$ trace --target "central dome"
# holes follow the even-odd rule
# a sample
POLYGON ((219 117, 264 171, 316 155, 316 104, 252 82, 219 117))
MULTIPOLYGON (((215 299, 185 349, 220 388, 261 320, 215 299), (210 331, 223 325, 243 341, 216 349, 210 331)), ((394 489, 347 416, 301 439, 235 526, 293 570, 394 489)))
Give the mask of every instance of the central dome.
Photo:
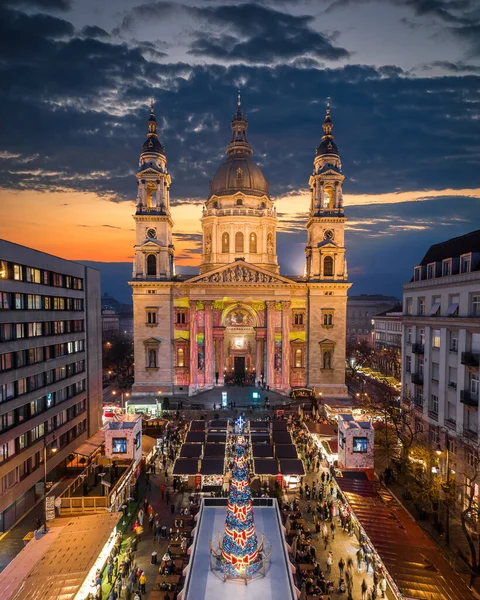
POLYGON ((218 195, 231 194, 240 191, 247 194, 261 196, 269 194, 269 185, 258 165, 253 161, 251 156, 231 156, 224 161, 219 167, 214 177, 210 183, 210 195, 218 195))

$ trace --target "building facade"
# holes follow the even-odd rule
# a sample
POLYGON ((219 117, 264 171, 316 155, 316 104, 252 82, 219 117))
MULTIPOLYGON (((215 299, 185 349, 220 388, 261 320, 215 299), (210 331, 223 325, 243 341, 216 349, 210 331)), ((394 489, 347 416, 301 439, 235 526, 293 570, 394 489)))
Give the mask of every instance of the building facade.
POLYGON ((44 477, 44 455, 46 447, 47 471, 52 470, 101 426, 102 406, 100 292, 100 276, 97 270, 0 239, 0 531, 5 531, 27 510, 34 504, 44 489, 34 488, 44 477))
POLYGON ((347 338, 349 343, 366 342, 373 347, 374 337, 373 317, 378 314, 390 309, 399 302, 397 298, 390 296, 386 296, 379 294, 349 296, 347 306, 347 338))
MULTIPOLYGON (((468 441, 478 448, 479 424, 480 295, 480 230, 469 234, 432 246, 414 272, 414 278, 403 287, 403 314, 402 383, 404 396, 412 399, 418 413, 418 428, 424 429, 431 443, 451 446, 450 442, 455 439, 468 441)), ((457 457, 454 452, 450 455, 452 468, 457 457)))
POLYGON ((227 158, 219 167, 210 184, 210 192, 202 214, 202 255, 198 276, 188 278, 176 276, 174 263, 173 224, 170 209, 170 178, 164 149, 158 138, 153 107, 148 124, 148 137, 142 148, 137 176, 136 239, 132 285, 134 310, 135 370, 134 394, 194 393, 233 381, 251 383, 260 381, 284 393, 297 386, 315 386, 325 395, 346 395, 345 376, 345 334, 348 281, 344 241, 343 177, 338 149, 334 141, 329 106, 323 125, 324 134, 316 152, 313 172, 309 181, 311 192, 310 210, 306 220, 307 241, 305 276, 287 277, 280 274, 276 249, 277 216, 265 176, 252 158, 253 150, 247 139, 248 124, 239 104, 231 124, 232 138, 227 147, 227 158))
POLYGON ((395 306, 391 309, 378 314, 373 317, 374 339, 375 362, 380 372, 389 377, 394 377, 400 381, 401 377, 402 328, 402 321, 403 309, 401 304, 395 306))

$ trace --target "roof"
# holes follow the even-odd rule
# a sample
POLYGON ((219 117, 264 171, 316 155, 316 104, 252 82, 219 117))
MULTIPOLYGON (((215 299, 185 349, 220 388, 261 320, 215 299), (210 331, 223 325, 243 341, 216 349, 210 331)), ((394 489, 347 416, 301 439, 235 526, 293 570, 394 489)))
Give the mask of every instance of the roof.
POLYGON ((378 313, 371 318, 375 319, 381 317, 391 316, 393 317, 397 316, 396 313, 400 313, 397 315, 400 316, 403 312, 403 308, 402 304, 396 304, 395 306, 379 313, 378 313))
POLYGON ((154 438, 150 436, 146 435, 142 435, 142 454, 148 456, 156 446, 156 443, 158 441, 154 438))
MULTIPOLYGON (((101 551, 121 517, 121 513, 108 513, 57 518, 51 523, 49 533, 29 542, 0 575, 1 600, 27 598, 34 600, 72 600, 77 594, 101 551)), ((86 590, 82 597, 89 595, 86 590)))
POLYGON ((185 443, 181 446, 180 457, 197 458, 201 457, 202 449, 202 443, 185 443))
POLYGON ((280 472, 284 475, 299 475, 301 476, 305 474, 304 466, 302 460, 298 459, 280 459, 279 464, 280 462, 280 472))
POLYGON ((253 457, 269 457, 273 458, 273 449, 271 445, 267 443, 261 443, 259 444, 252 444, 252 453, 253 457))
POLYGON ((405 598, 418 598, 436 600, 459 600, 474 599, 473 595, 458 574, 454 571, 433 542, 385 487, 378 482, 365 479, 360 480, 354 477, 338 477, 337 483, 392 578, 405 598))
POLYGON ((275 454, 278 459, 297 459, 298 456, 295 444, 279 444, 275 446, 275 454))
POLYGON ((201 420, 195 420, 191 422, 190 427, 190 431, 204 431, 206 427, 205 421, 201 420))
POLYGON ((259 166, 253 160, 249 155, 241 155, 239 156, 230 156, 219 166, 213 178, 210 183, 210 195, 229 195, 238 191, 244 192, 249 195, 262 196, 269 194, 269 185, 259 166))
POLYGON ((269 427, 269 426, 268 422, 264 421, 250 421, 250 430, 261 431, 268 431, 269 427))
POLYGON ((173 475, 193 475, 197 474, 198 470, 198 465, 199 461, 195 458, 177 458, 174 465, 173 471, 173 475))
POLYGON ((321 443, 325 450, 328 454, 338 454, 338 439, 329 439, 327 440, 323 440, 321 443))
POLYGON ((274 431, 272 435, 273 441, 276 444, 292 444, 292 439, 290 433, 287 431, 274 431))
POLYGON ((225 419, 216 419, 218 420, 213 420, 209 422, 209 431, 214 430, 226 430, 227 428, 228 421, 225 419))
POLYGON ((317 423, 310 421, 306 423, 308 431, 311 433, 326 437, 332 437, 337 433, 335 428, 331 424, 327 423, 317 423))
MULTIPOLYGON (((463 254, 478 252, 480 252, 480 229, 461 236, 457 237, 451 239, 431 246, 420 263, 420 265, 427 265, 434 262, 439 262, 447 258, 459 257, 463 254)), ((474 268, 474 265, 472 265, 472 270, 479 270, 474 268)))
POLYGON ((213 433, 208 433, 207 436, 207 442, 215 443, 216 442, 225 442, 226 440, 226 432, 215 432, 213 433))
POLYGON ((216 458, 207 458, 202 461, 200 473, 204 475, 223 475, 224 471, 224 460, 216 458))
POLYGON ((273 427, 273 431, 287 431, 287 422, 283 420, 278 420, 280 421, 274 421, 272 425, 273 427))
POLYGON ((255 474, 260 475, 278 475, 278 464, 276 459, 270 458, 254 458, 254 470, 255 474))
POLYGON ((225 443, 206 443, 204 450, 204 457, 224 457, 225 453, 225 443))
POLYGON ((97 432, 75 450, 75 453, 84 456, 88 457, 92 455, 101 445, 105 443, 105 430, 100 428, 97 432))
POLYGON ((206 435, 204 431, 189 431, 186 436, 185 441, 185 442, 189 443, 194 442, 199 442, 201 443, 205 442, 205 437, 206 435))
POLYGON ((259 443, 269 443, 270 441, 270 436, 268 433, 262 432, 251 432, 250 436, 251 438, 252 444, 259 443))

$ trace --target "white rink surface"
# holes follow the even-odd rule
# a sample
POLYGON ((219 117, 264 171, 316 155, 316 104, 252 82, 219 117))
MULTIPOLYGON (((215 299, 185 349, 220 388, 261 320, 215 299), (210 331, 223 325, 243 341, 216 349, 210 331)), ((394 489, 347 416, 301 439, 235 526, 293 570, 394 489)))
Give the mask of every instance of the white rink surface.
POLYGON ((272 545, 271 563, 266 576, 255 579, 246 585, 240 582, 223 582, 215 573, 210 570, 210 542, 213 538, 215 545, 218 539, 218 532, 223 534, 226 512, 226 507, 204 507, 197 534, 196 547, 192 561, 187 595, 183 600, 296 600, 293 584, 289 571, 288 558, 284 552, 284 542, 275 507, 253 507, 257 536, 260 544, 262 532, 272 545))

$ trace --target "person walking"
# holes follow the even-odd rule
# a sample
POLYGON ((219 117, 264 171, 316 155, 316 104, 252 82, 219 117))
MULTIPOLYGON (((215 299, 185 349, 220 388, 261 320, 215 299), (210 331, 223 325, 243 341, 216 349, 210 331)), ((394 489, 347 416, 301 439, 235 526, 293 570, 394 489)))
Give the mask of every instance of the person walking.
POLYGON ((333 555, 331 551, 330 551, 327 556, 326 561, 326 571, 329 575, 331 573, 331 569, 333 564, 333 555))
POLYGON ((110 562, 108 563, 107 570, 108 583, 111 584, 112 582, 113 573, 114 569, 114 564, 112 560, 110 558, 110 562))
POLYGON ((335 538, 335 524, 333 520, 331 521, 330 527, 331 531, 332 539, 333 541, 335 538))
POLYGON ((345 562, 342 556, 340 560, 339 559, 338 565, 340 577, 343 577, 344 572, 345 568, 345 562))
POLYGON ((387 582, 385 576, 383 575, 380 580, 379 585, 382 596, 380 597, 385 598, 386 596, 387 582))
POLYGON ((363 558, 363 553, 361 549, 362 548, 359 548, 356 554, 357 562, 357 569, 359 573, 361 570, 361 566, 363 558))
POLYGON ((367 600, 366 594, 367 595, 368 586, 365 580, 365 578, 363 578, 361 586, 361 600, 367 600))
POLYGON ((163 501, 165 498, 165 484, 162 484, 161 489, 161 497, 163 501))
POLYGON ((142 594, 146 594, 146 586, 147 578, 144 570, 142 572, 139 578, 140 588, 142 594))

